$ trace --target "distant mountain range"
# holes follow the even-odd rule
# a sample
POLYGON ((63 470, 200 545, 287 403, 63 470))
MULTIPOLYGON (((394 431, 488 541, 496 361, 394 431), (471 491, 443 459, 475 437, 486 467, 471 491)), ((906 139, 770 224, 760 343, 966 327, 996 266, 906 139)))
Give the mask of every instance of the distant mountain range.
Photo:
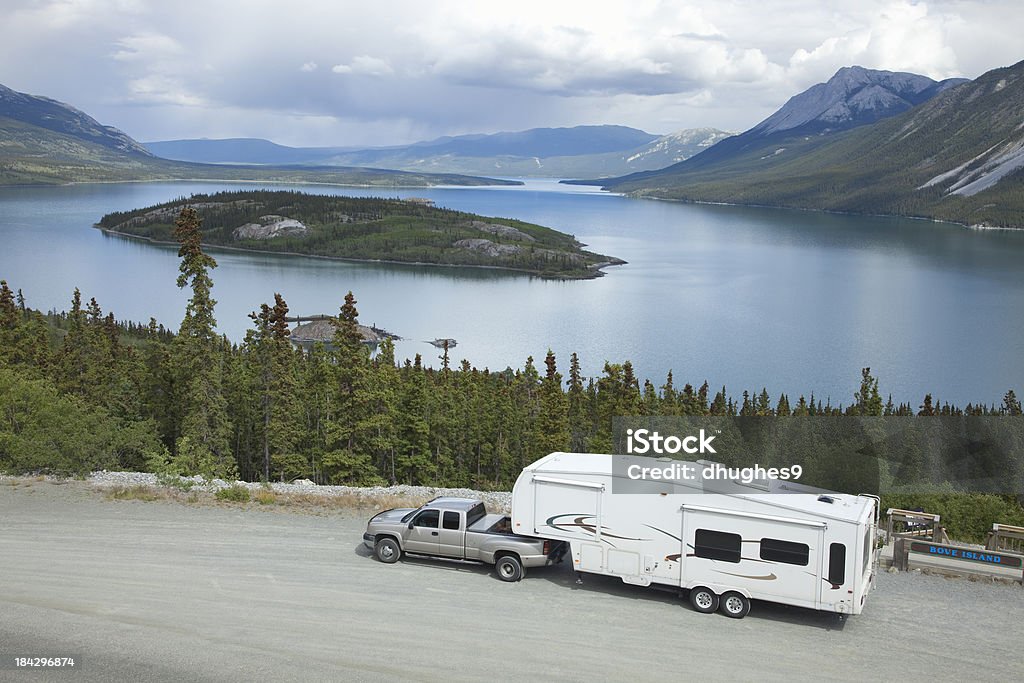
POLYGON ((626 126, 603 125, 566 128, 537 128, 523 131, 445 137, 403 146, 361 149, 329 147, 298 148, 282 146, 263 139, 179 140, 145 143, 146 148, 156 156, 187 161, 231 164, 237 163, 337 165, 395 169, 422 172, 440 172, 521 176, 568 177, 591 174, 612 176, 637 171, 662 168, 692 156, 728 136, 725 132, 710 128, 692 129, 665 136, 659 136, 626 126))
POLYGON ((1024 66, 1024 62, 986 73, 972 82, 958 79, 936 82, 921 76, 855 68, 841 69, 828 83, 820 84, 790 99, 780 110, 751 129, 681 163, 654 172, 640 173, 598 182, 609 189, 638 195, 697 201, 755 204, 868 213, 884 213, 946 219, 973 225, 1024 227, 1024 66))
POLYGON ((76 108, 49 98, 20 93, 0 85, 0 184, 49 184, 73 182, 118 181, 168 179, 208 179, 313 182, 377 186, 400 186, 509 184, 508 182, 450 174, 400 172, 391 170, 354 168, 344 166, 292 168, 246 166, 230 167, 174 161, 158 158, 121 130, 102 124, 76 108))

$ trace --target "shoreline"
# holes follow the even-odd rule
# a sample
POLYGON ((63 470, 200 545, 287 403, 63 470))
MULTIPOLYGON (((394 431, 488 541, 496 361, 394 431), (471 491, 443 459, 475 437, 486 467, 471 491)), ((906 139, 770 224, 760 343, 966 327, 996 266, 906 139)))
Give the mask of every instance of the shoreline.
POLYGON ((643 191, 634 191, 624 193, 606 189, 604 185, 587 185, 580 183, 564 183, 569 185, 593 187, 598 187, 609 195, 635 199, 648 199, 668 202, 712 206, 722 206, 796 211, 837 215, 856 217, 889 218, 916 220, 950 225, 969 230, 985 231, 990 230, 1015 232, 1024 231, 1024 227, 996 226, 981 224, 968 224, 963 222, 933 217, 882 213, 871 213, 807 207, 787 206, 764 204, 701 200, 657 196, 653 194, 638 194, 643 191))
MULTIPOLYGON (((455 268, 468 268, 503 271, 531 276, 546 280, 570 282, 596 279, 607 275, 602 269, 610 266, 625 265, 625 261, 618 262, 612 261, 601 262, 588 266, 589 273, 578 277, 563 275, 544 275, 535 271, 506 266, 473 264, 457 264, 405 261, 389 259, 373 259, 330 256, 293 252, 220 245, 204 243, 203 246, 212 250, 219 250, 317 259, 343 262, 410 266, 417 267, 421 266, 455 268)), ((93 227, 105 234, 139 240, 158 245, 177 246, 177 243, 119 231, 110 228, 106 228, 94 223, 93 227)))
POLYGON ((165 183, 198 182, 253 184, 258 183, 294 185, 310 185, 375 189, 400 189, 449 188, 454 189, 471 188, 516 187, 526 185, 522 182, 490 178, 485 179, 499 181, 495 183, 465 184, 434 184, 406 185, 366 184, 302 180, 223 179, 219 178, 155 178, 153 179, 117 180, 72 181, 61 183, 31 183, 6 185, 10 187, 60 187, 80 185, 105 184, 165 183))

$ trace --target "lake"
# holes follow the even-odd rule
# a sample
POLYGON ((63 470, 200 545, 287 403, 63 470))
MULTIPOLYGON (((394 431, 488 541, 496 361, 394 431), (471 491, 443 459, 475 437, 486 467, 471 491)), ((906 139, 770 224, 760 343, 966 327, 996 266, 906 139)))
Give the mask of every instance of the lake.
POLYGON ((400 359, 422 353, 426 362, 436 365, 439 351, 424 341, 440 337, 456 338, 453 363, 465 358, 480 368, 520 367, 531 354, 540 369, 548 347, 556 352, 563 375, 571 352, 578 352, 586 375, 598 375, 605 361, 632 360, 638 374, 660 385, 671 368, 677 384, 709 382, 714 389, 725 385, 733 396, 767 387, 773 398, 785 390, 794 402, 800 393, 849 404, 858 386, 861 367, 870 366, 884 393, 917 406, 927 391, 949 402, 999 402, 1008 388, 1024 395, 1024 232, 974 231, 948 224, 883 217, 858 217, 773 209, 685 204, 628 198, 540 179, 515 188, 416 188, 404 190, 198 182, 77 185, 47 188, 0 188, 0 277, 24 291, 30 307, 67 310, 74 286, 119 318, 147 321, 151 315, 174 330, 182 319, 187 293, 176 289, 177 249, 104 234, 91 227, 104 213, 149 205, 197 192, 268 187, 360 196, 427 197, 444 207, 534 222, 573 234, 595 251, 625 259, 629 264, 608 269, 606 277, 588 281, 551 281, 497 270, 356 263, 213 250, 220 266, 213 272, 219 330, 240 342, 250 322, 246 315, 280 291, 294 314, 336 314, 348 289, 356 293, 361 323, 376 324, 404 337, 396 348, 400 359))

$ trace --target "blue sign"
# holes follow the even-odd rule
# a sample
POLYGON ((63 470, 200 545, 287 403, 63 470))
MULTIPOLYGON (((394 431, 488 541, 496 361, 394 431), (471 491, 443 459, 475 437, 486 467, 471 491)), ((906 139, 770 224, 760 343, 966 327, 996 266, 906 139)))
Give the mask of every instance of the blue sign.
POLYGON ((986 550, 978 550, 967 548, 936 544, 915 541, 911 543, 910 551, 950 559, 978 562, 990 565, 1018 569, 1022 568, 1022 558, 1018 556, 1005 554, 986 550))

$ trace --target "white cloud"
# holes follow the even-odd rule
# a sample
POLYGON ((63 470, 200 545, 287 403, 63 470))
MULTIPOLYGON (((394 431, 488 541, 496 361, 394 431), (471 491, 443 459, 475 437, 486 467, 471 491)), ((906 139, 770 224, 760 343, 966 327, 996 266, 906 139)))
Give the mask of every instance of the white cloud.
POLYGON ((306 62, 300 67, 300 72, 310 73, 316 71, 318 67, 317 63, 312 61, 306 62))
POLYGON ((350 64, 339 64, 332 67, 333 73, 377 76, 382 76, 394 74, 394 70, 386 60, 366 55, 362 55, 354 58, 350 64))

